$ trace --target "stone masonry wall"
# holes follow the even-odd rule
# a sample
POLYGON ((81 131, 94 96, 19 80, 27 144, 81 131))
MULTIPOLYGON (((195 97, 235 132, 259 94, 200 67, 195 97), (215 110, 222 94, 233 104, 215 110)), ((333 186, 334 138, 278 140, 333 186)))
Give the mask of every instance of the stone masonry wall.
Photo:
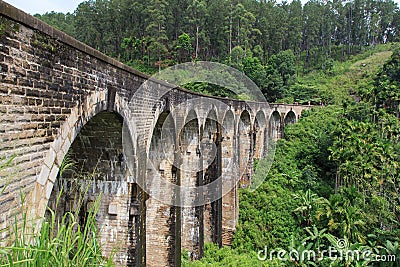
MULTIPOLYGON (((85 139, 75 140, 76 136, 87 122, 101 111, 115 111, 115 100, 117 92, 120 99, 126 99, 145 81, 145 76, 86 46, 24 13, 0 1, 1 16, 0 21, 0 104, 0 158, 3 162, 13 157, 11 165, 0 173, 0 187, 5 191, 0 196, 0 228, 4 229, 13 224, 14 218, 21 219, 21 213, 24 207, 32 212, 31 217, 38 218, 43 216, 62 162, 71 145, 76 141, 74 151, 78 152, 77 160, 97 160, 98 156, 104 158, 99 163, 99 167, 106 171, 111 161, 115 171, 121 156, 122 147, 114 147, 113 154, 106 155, 111 132, 103 125, 104 133, 92 132, 98 136, 80 135, 85 139), (20 200, 27 194, 25 204, 20 200)), ((103 200, 100 207, 99 227, 103 230, 101 239, 107 253, 119 246, 126 253, 116 255, 117 262, 126 263, 129 215, 129 191, 131 187, 125 178, 117 180, 111 174, 121 174, 121 172, 106 172, 106 177, 92 186, 88 194, 94 196, 103 193, 103 200)), ((0 240, 7 240, 10 232, 4 231, 0 240)))

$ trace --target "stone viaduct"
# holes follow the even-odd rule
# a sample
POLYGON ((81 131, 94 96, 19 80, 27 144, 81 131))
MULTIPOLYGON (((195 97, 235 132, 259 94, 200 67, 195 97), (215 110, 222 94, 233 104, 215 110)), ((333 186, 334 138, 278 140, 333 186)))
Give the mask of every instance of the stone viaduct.
MULTIPOLYGON (((155 80, 139 95, 138 90, 149 77, 95 50, 0 0, 0 159, 4 162, 13 157, 11 164, 0 172, 0 229, 5 229, 21 218, 24 209, 32 219, 44 218, 48 206, 60 213, 68 211, 77 212, 84 217, 96 196, 102 195, 97 220, 105 255, 116 249, 115 263, 122 266, 180 266, 181 249, 194 259, 202 256, 204 242, 214 242, 220 245, 229 245, 238 219, 238 187, 249 185, 253 168, 253 159, 267 156, 269 143, 281 136, 285 125, 296 121, 306 106, 246 102, 201 95, 155 80), (200 198, 207 200, 209 192, 197 193, 192 189, 215 182, 209 191, 224 197, 197 204, 193 204, 200 198), (81 206, 76 206, 77 193, 84 183, 88 187, 81 206), (76 162, 77 169, 64 171, 63 164, 66 160, 76 162), (55 208, 54 201, 62 187, 64 188, 63 201, 55 208), (178 186, 187 186, 190 192, 181 192, 178 186)), ((0 231, 2 243, 9 238, 10 231, 0 231)))

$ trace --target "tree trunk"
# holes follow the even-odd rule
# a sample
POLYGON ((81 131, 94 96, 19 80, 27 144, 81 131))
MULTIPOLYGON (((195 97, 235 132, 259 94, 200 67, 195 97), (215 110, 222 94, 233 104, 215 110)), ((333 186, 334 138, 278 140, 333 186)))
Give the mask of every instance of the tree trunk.
POLYGON ((198 54, 199 38, 199 27, 200 26, 196 25, 196 43, 195 56, 196 60, 198 58, 198 54))

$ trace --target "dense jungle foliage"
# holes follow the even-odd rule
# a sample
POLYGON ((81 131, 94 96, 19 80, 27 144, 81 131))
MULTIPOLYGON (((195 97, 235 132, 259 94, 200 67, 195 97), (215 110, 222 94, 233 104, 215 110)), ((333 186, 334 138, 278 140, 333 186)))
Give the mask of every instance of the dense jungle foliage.
MULTIPOLYGON (((336 99, 332 105, 316 108, 303 114, 298 123, 285 128, 285 138, 278 142, 274 163, 263 184, 254 193, 243 189, 240 193, 240 204, 239 225, 231 248, 219 248, 213 244, 208 245, 203 259, 196 262, 183 261, 186 266, 399 266, 400 252, 400 187, 400 147, 399 140, 400 128, 399 119, 400 51, 397 47, 393 52, 368 52, 336 66, 338 74, 327 78, 323 72, 317 72, 303 78, 302 82, 308 86, 317 86, 322 80, 326 81, 316 90, 332 90, 344 98, 336 99), (337 249, 336 258, 327 256, 318 258, 318 252, 337 249), (316 258, 301 258, 311 251, 316 252, 316 258), (279 248, 287 251, 285 255, 278 255, 279 248), (350 256, 358 250, 360 257, 350 256), (261 262, 257 255, 260 250, 264 250, 261 254, 261 262), (295 251, 300 254, 288 254, 295 251), (268 252, 264 255, 265 247, 268 252)), ((256 175, 265 176, 266 168, 262 159, 258 165, 256 175)))
MULTIPOLYGON (((290 89, 298 77, 317 69, 322 70, 328 74, 332 72, 334 61, 344 61, 369 47, 398 40, 399 32, 400 12, 393 0, 376 0, 328 1, 312 0, 302 5, 300 1, 278 3, 274 1, 241 0, 90 0, 81 3, 73 13, 48 13, 36 16, 83 42, 144 72, 151 74, 162 68, 184 62, 201 60, 218 62, 226 64, 242 71, 256 83, 270 102, 275 102, 279 100, 316 103, 328 101, 315 93, 312 88, 307 88, 302 95, 296 94, 290 89)), ((202 84, 188 85, 189 89, 212 94, 234 96, 218 87, 202 84)))
MULTIPOLYGON (((264 162, 260 161, 255 175, 266 175, 265 181, 254 193, 241 189, 239 222, 232 246, 221 248, 207 243, 204 259, 193 262, 189 261, 183 252, 183 266, 399 266, 400 256, 400 143, 399 107, 400 95, 400 51, 397 45, 400 13, 393 1, 358 0, 350 1, 309 1, 303 7, 300 1, 278 3, 270 1, 242 0, 238 1, 218 0, 163 0, 129 1, 125 0, 103 1, 98 0, 82 2, 73 14, 49 13, 36 16, 82 41, 144 72, 153 73, 162 68, 186 61, 206 60, 221 62, 238 69, 254 80, 269 101, 327 104, 304 113, 297 124, 285 127, 284 139, 278 142, 274 163, 267 175, 264 162), (315 251, 318 259, 304 259, 293 254, 279 255, 278 249, 301 252, 315 251), (318 252, 335 248, 343 256, 318 258, 318 252), (364 255, 358 258, 344 256, 357 250, 364 255), (258 253, 267 247, 266 260, 260 260, 258 253), (391 255, 396 256, 398 262, 393 262, 391 255)), ((203 84, 188 84, 187 88, 211 94, 233 96, 219 88, 203 84)))

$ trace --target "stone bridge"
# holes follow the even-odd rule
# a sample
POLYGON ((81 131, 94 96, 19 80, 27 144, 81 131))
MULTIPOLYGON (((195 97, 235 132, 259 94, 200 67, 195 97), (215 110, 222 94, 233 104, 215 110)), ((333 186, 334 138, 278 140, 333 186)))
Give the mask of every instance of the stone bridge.
MULTIPOLYGON (((48 206, 55 209, 59 215, 68 211, 77 212, 83 219, 97 195, 102 195, 97 220, 105 255, 116 249, 115 263, 122 266, 180 266, 181 249, 194 259, 203 255, 204 242, 214 242, 220 245, 229 245, 238 219, 238 187, 250 185, 253 168, 253 159, 266 157, 270 143, 282 136, 284 125, 296 122, 306 106, 247 102, 200 95, 160 81, 152 81, 141 93, 137 93, 149 77, 91 48, 0 0, 0 159, 4 162, 12 158, 11 165, 0 171, 0 229, 5 229, 21 218, 24 209, 32 219, 44 218, 48 206), (77 207, 77 193, 84 183, 88 187, 82 205, 77 207), (55 200, 63 187, 62 202, 55 208, 55 200), (64 169, 65 162, 75 162, 75 169, 64 169), (204 191, 196 191, 200 186, 204 191), (223 197, 214 199, 214 195, 223 197)), ((10 231, 1 231, 3 243, 9 238, 10 231)))

